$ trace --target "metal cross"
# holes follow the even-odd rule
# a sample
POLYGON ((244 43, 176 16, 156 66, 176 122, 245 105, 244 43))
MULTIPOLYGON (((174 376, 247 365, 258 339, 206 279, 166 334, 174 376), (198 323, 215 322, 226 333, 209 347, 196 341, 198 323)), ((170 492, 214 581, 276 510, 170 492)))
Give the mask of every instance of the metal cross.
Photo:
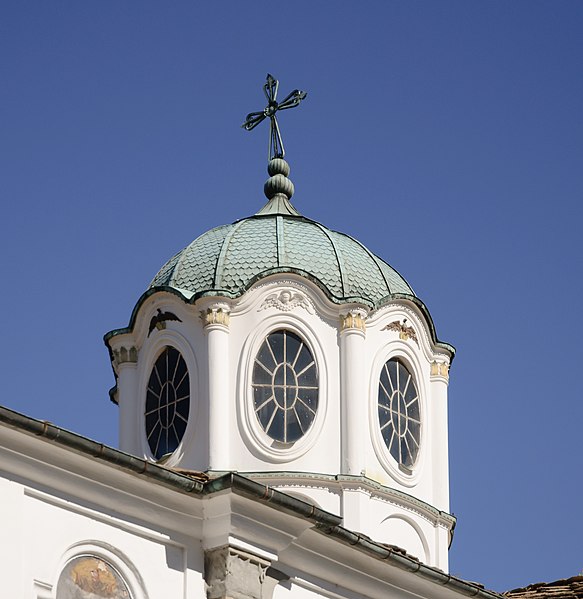
POLYGON ((295 107, 307 96, 307 93, 296 89, 289 94, 283 101, 277 103, 277 95, 279 83, 275 78, 268 74, 263 89, 268 101, 266 108, 260 112, 253 112, 248 114, 245 121, 242 126, 245 130, 250 131, 253 129, 266 118, 270 118, 270 136, 268 160, 276 158, 284 158, 285 153, 279 126, 276 117, 277 110, 283 110, 295 107))

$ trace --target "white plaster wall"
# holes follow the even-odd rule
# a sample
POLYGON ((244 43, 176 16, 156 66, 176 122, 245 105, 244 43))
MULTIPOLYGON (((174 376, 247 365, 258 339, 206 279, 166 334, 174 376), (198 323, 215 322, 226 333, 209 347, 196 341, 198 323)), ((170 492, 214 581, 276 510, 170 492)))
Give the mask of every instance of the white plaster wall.
POLYGON ((341 515, 343 510, 342 499, 342 494, 340 490, 336 489, 331 486, 327 487, 323 485, 297 484, 294 485, 266 482, 263 484, 268 484, 294 497, 313 504, 322 509, 331 513, 341 515))
POLYGON ((121 414, 128 414, 120 422, 120 448, 134 455, 148 459, 153 459, 144 428, 144 410, 146 390, 153 365, 165 346, 170 345, 179 350, 189 369, 191 399, 189 421, 183 442, 167 463, 171 466, 179 465, 196 470, 207 470, 209 449, 208 430, 208 404, 203 399, 208 396, 208 382, 205 370, 208 362, 206 340, 200 317, 199 308, 188 304, 171 293, 159 293, 149 298, 142 304, 132 333, 114 337, 110 341, 111 347, 137 347, 138 353, 134 387, 126 387, 123 380, 125 367, 118 367, 118 400, 121 414), (157 313, 157 309, 174 313, 181 321, 166 321, 165 329, 148 332, 150 320, 157 313), (130 404, 130 408, 122 410, 123 404, 130 404))
POLYGON ((256 286, 236 306, 231 315, 231 376, 236 382, 234 393, 236 409, 231 422, 232 433, 232 468, 241 471, 256 471, 275 470, 317 472, 340 472, 340 448, 339 363, 337 322, 334 313, 324 312, 321 297, 302 281, 281 278, 277 284, 266 282, 256 286), (310 348, 318 364, 320 391, 319 403, 316 418, 306 435, 291 447, 285 448, 274 442, 263 432, 252 410, 251 377, 254 358, 262 342, 270 332, 284 328, 296 332, 310 348), (310 304, 310 310, 300 304, 292 310, 286 311, 265 304, 265 299, 282 289, 291 289, 304 295, 310 304))
POLYGON ((151 528, 118 519, 114 514, 104 514, 65 498, 50 495, 17 482, 1 480, 0 489, 3 500, 3 514, 10 515, 10 519, 3 516, 1 554, 3 586, 6 596, 54 598, 55 587, 60 573, 67 561, 77 555, 93 554, 101 557, 113 565, 128 583, 135 599, 171 596, 204 596, 204 583, 202 577, 202 552, 199 545, 190 541, 179 542, 151 528))
POLYGON ((400 516, 402 515, 392 514, 384 519, 377 529, 380 540, 389 544, 391 539, 402 539, 403 546, 407 548, 407 553, 417 558, 424 563, 432 563, 433 561, 430 557, 430 550, 427 545, 426 536, 418 528, 415 521, 411 518, 400 516))
MULTIPOLYGON (((299 277, 277 275, 259 283, 240 299, 232 302, 228 338, 229 356, 225 361, 211 366, 229 381, 222 433, 230 443, 223 470, 252 471, 284 470, 335 474, 343 472, 341 462, 342 431, 340 397, 339 307, 330 303, 318 288, 299 277), (280 327, 296 331, 308 344, 318 361, 321 392, 317 417, 308 434, 292 446, 285 448, 269 439, 262 431, 253 413, 250 380, 254 356, 266 335, 280 327), (302 294, 307 301, 288 311, 269 304, 266 299, 286 288, 302 294)), ((364 373, 361 393, 362 409, 366 414, 367 429, 362 436, 362 474, 384 485, 402 490, 444 510, 448 511, 447 476, 447 382, 437 385, 431 374, 431 363, 437 359, 447 361, 446 353, 433 347, 424 320, 416 308, 402 301, 389 305, 369 315, 361 362, 364 373), (379 372, 390 357, 400 357, 413 372, 420 395, 423 424, 420 454, 411 474, 403 473, 389 454, 378 429, 377 398, 379 372), (398 333, 384 329, 389 323, 405 319, 416 331, 418 342, 400 339, 398 333)), ((120 404, 133 405, 133 418, 121 427, 122 448, 140 456, 151 457, 143 427, 143 406, 146 386, 153 363, 165 345, 173 345, 181 352, 189 367, 192 395, 190 421, 183 443, 168 464, 199 470, 209 469, 207 339, 200 316, 201 302, 190 306, 172 294, 159 293, 148 299, 141 308, 133 334, 111 341, 138 347, 136 397, 120 397, 120 404), (148 332, 148 323, 158 308, 174 312, 183 322, 167 321, 165 330, 148 332)), ((120 384, 120 394, 127 389, 120 384)))
POLYGON ((401 505, 371 494, 361 489, 345 490, 343 497, 344 514, 348 512, 345 525, 350 529, 361 532, 379 542, 398 546, 424 563, 439 566, 437 558, 439 550, 435 533, 436 525, 434 520, 408 506, 401 505))
MULTIPOLYGON (((261 281, 238 300, 221 300, 230 310, 230 323, 226 339, 228 351, 224 361, 210 365, 225 379, 228 396, 223 402, 224 420, 215 431, 217 441, 209 439, 208 337, 199 313, 214 300, 207 297, 191 306, 170 293, 157 293, 142 304, 133 333, 111 341, 138 347, 137 397, 119 399, 133 404, 134 415, 121 431, 121 435, 135 441, 121 446, 138 455, 151 458, 144 431, 143 409, 146 386, 153 363, 165 345, 173 345, 181 352, 188 365, 191 379, 191 414, 184 440, 167 464, 195 470, 209 470, 211 452, 208 444, 221 443, 222 466, 216 469, 244 472, 303 472, 335 475, 344 473, 342 432, 340 315, 347 307, 332 304, 317 287, 301 277, 290 275, 277 275, 261 281), (320 388, 318 414, 308 433, 293 445, 286 447, 271 440, 261 429, 252 408, 251 378, 254 356, 269 332, 283 328, 294 331, 308 344, 318 363, 320 388), (148 332, 148 324, 158 308, 175 313, 182 322, 168 321, 165 330, 148 332), (276 301, 282 290, 290 290, 300 298, 294 307, 276 301)), ((432 343, 427 323, 418 308, 410 302, 398 300, 366 316, 366 332, 357 366, 365 373, 354 378, 360 388, 352 391, 362 410, 366 426, 357 437, 363 443, 356 453, 363 462, 356 472, 384 486, 401 491, 443 511, 449 511, 447 432, 447 376, 432 374, 432 363, 449 364, 449 354, 432 343), (421 400, 422 431, 420 452, 411 472, 403 472, 390 455, 380 434, 377 403, 379 374, 385 362, 394 357, 401 359, 413 374, 421 400), (405 319, 415 331, 416 339, 401 339, 398 332, 386 329, 387 324, 405 319)), ((413 511, 396 523, 386 519, 399 513, 393 505, 370 499, 341 498, 337 491, 323 492, 321 488, 295 490, 325 509, 343 515, 347 527, 368 534, 374 539, 401 546, 427 563, 446 567, 447 535, 437 535, 435 526, 413 511)))
POLYGON ((436 500, 436 487, 448 489, 447 458, 447 418, 443 418, 443 410, 447 411, 447 383, 442 383, 441 402, 436 406, 435 385, 431 375, 431 365, 435 360, 446 361, 445 351, 438 352, 432 346, 426 324, 416 308, 403 302, 395 302, 379 310, 369 318, 367 329, 365 366, 369 383, 368 399, 369 436, 365 438, 366 452, 365 476, 382 484, 410 494, 444 511, 449 509, 447 495, 442 494, 438 506, 436 500), (422 423, 420 452, 410 474, 402 472, 386 448, 379 431, 377 401, 379 373, 385 362, 391 358, 399 358, 405 363, 414 376, 421 402, 421 415, 422 423), (411 339, 400 339, 398 333, 384 328, 393 321, 402 322, 406 317, 408 326, 413 326, 419 343, 411 339))
MULTIPOLYGON (((323 579, 306 579, 295 577, 277 585, 274 590, 273 599, 318 599, 322 598, 331 599, 363 599, 377 595, 371 588, 363 588, 361 593, 349 590, 345 588, 341 588, 332 581, 328 582, 323 579)), ((382 596, 388 599, 410 599, 411 594, 396 587, 392 587, 391 592, 382 594, 382 596)))
POLYGON ((24 576, 25 562, 27 550, 21 531, 24 525, 25 514, 24 513, 23 490, 22 486, 0 476, 0 496, 2 500, 2 508, 0 512, 0 575, 3 580, 6 597, 21 597, 30 596, 32 585, 32 579, 25 585, 24 576))
POLYGON ((277 585, 274 590, 273 599, 313 599, 323 597, 324 595, 316 589, 312 588, 308 588, 289 581, 277 585))

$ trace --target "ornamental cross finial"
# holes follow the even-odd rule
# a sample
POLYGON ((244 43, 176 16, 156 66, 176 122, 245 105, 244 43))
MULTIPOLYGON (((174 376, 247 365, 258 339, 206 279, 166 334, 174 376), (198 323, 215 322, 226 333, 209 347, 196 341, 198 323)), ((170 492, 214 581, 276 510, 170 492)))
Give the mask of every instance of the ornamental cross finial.
POLYGON ((296 89, 289 94, 283 101, 277 103, 277 95, 279 83, 272 75, 268 74, 263 89, 268 101, 266 108, 260 112, 253 112, 248 114, 245 121, 242 126, 245 130, 250 131, 253 129, 266 118, 270 118, 270 133, 269 152, 268 161, 277 158, 284 158, 285 153, 279 126, 276 117, 277 110, 283 110, 295 107, 306 97, 307 93, 296 89))

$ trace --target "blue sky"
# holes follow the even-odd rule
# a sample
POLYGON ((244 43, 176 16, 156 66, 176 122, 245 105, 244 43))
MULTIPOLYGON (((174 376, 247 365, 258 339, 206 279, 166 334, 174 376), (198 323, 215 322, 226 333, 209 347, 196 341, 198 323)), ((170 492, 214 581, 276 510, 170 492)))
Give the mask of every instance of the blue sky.
POLYGON ((283 114, 280 121, 296 191, 293 204, 305 215, 357 238, 399 270, 430 309, 440 338, 458 347, 450 382, 451 508, 459 519, 451 554, 451 572, 498 590, 579 574, 583 567, 583 521, 580 516, 583 402, 580 380, 583 330, 579 311, 582 283, 583 2, 557 1, 264 2, 30 1, 0 3, 0 168, 3 342, 0 347, 4 405, 115 446, 117 409, 107 399, 113 379, 102 334, 127 323, 134 304, 164 261, 206 229, 252 214, 263 204, 268 127, 246 133, 239 127, 247 113, 264 107, 261 87, 268 71, 280 79, 282 94, 297 88, 309 91, 303 106, 283 114))

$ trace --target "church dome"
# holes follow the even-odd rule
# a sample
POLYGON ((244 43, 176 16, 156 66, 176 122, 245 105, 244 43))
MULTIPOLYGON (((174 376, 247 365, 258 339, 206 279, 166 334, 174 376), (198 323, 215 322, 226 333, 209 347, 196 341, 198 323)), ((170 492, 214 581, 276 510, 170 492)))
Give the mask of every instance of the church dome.
POLYGON ((289 167, 283 159, 274 159, 269 164, 270 177, 264 187, 269 201, 256 215, 207 231, 174 256, 161 268, 150 285, 150 289, 168 287, 178 290, 189 297, 209 295, 235 298, 240 296, 255 282, 269 275, 279 273, 291 273, 304 277, 318 285, 333 302, 340 303, 360 302, 374 307, 380 305, 385 298, 399 294, 414 296, 412 289, 397 271, 350 236, 331 230, 319 223, 301 216, 289 202, 294 186, 288 178, 289 167))

